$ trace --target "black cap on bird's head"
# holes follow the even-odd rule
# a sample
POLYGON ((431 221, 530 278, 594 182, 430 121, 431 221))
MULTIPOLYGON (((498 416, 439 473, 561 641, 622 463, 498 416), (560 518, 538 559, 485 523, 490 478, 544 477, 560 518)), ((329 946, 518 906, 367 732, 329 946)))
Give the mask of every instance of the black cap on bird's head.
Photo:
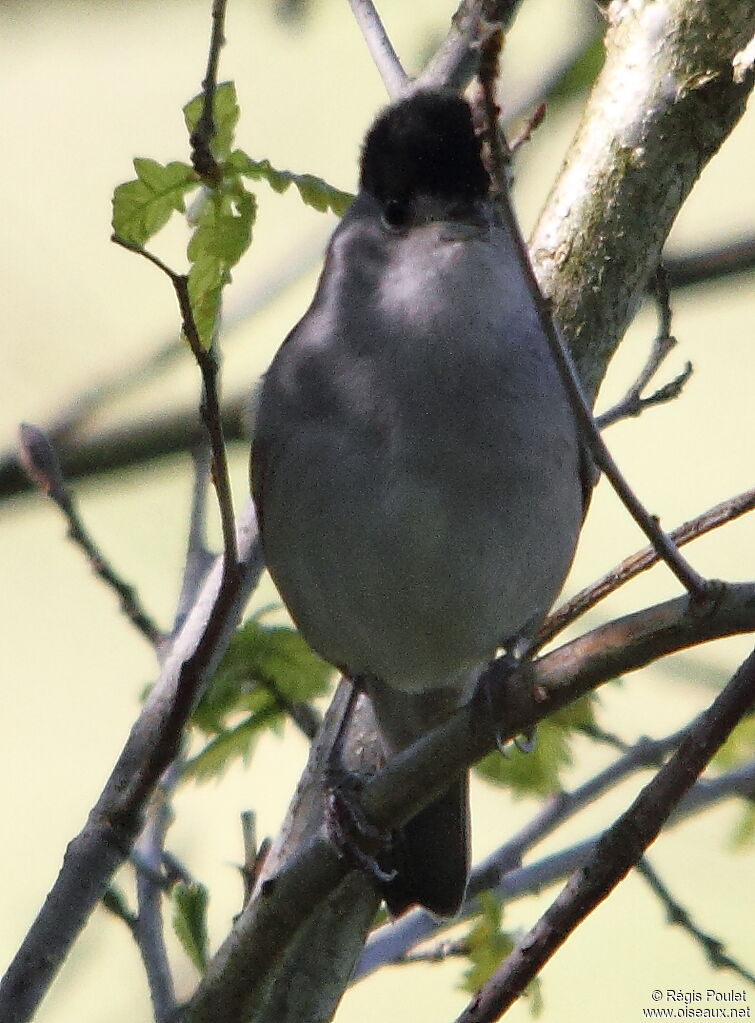
POLYGON ((434 195, 472 202, 486 197, 489 189, 489 178, 482 162, 479 139, 475 135, 470 108, 460 96, 449 93, 420 91, 388 108, 379 116, 367 134, 362 152, 360 187, 383 203, 389 200, 406 200, 418 195, 434 195))

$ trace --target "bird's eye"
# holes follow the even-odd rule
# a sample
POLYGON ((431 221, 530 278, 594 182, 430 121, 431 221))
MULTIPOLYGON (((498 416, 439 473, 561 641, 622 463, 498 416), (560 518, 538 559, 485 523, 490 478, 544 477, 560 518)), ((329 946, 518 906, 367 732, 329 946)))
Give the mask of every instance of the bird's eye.
POLYGON ((390 229, 399 230, 408 226, 411 218, 411 211, 409 202, 395 199, 391 199, 386 202, 383 213, 383 221, 390 229))

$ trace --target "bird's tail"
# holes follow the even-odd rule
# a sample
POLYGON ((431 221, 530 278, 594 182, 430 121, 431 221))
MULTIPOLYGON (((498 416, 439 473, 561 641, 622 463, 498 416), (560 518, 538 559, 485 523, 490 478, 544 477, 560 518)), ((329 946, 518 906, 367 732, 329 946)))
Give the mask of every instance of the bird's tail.
POLYGON ((438 799, 426 807, 397 834, 391 853, 390 867, 397 872, 395 878, 384 885, 383 896, 393 917, 399 916, 413 905, 419 904, 438 916, 451 917, 457 913, 463 901, 469 869, 469 830, 468 777, 466 772, 438 799))
MULTIPOLYGON (((404 825, 396 835, 386 866, 396 872, 395 878, 385 886, 383 893, 387 906, 395 917, 416 903, 438 915, 447 917, 456 915, 463 900, 469 868, 469 809, 467 772, 456 778, 445 792, 404 825)), ((365 685, 387 754, 407 747, 453 712, 467 695, 463 684, 433 689, 418 693, 408 693, 374 679, 365 685)))

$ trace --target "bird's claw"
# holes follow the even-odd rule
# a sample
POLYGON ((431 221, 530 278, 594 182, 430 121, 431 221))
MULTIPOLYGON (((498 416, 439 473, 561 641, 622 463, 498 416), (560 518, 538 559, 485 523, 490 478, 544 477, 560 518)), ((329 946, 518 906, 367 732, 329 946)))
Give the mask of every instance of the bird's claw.
POLYGON ((356 774, 331 766, 326 780, 326 805, 325 820, 327 831, 338 852, 339 856, 350 861, 379 884, 385 884, 395 879, 396 870, 386 871, 379 865, 378 856, 389 849, 391 842, 390 836, 370 822, 365 815, 359 799, 362 781, 356 774))

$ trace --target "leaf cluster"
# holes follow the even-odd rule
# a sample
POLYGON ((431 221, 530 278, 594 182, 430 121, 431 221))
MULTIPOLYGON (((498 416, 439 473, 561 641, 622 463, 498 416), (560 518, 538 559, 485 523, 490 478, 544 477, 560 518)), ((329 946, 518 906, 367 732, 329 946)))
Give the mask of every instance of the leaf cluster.
MULTIPOLYGON (((192 197, 188 218, 192 231, 187 248, 188 265, 187 286, 195 325, 201 343, 206 349, 211 346, 218 318, 222 288, 231 281, 231 271, 249 247, 257 214, 257 198, 246 186, 245 179, 265 182, 279 194, 293 185, 304 203, 321 212, 331 210, 341 216, 351 200, 351 195, 334 188, 316 176, 275 169, 268 160, 254 160, 241 149, 233 148, 239 110, 234 83, 225 81, 215 89, 213 99, 213 135, 210 143, 218 174, 204 179, 188 162, 174 161, 164 165, 152 159, 138 158, 134 160, 135 178, 116 187, 113 197, 112 227, 115 237, 130 247, 140 250, 167 224, 174 212, 187 215, 187 199, 192 197)), ((199 93, 182 110, 190 137, 196 130, 202 113, 204 96, 199 93)))
POLYGON ((309 702, 326 693, 332 668, 315 655, 296 631, 290 628, 263 625, 258 616, 250 619, 236 632, 209 686, 192 715, 190 724, 205 740, 203 748, 184 765, 181 778, 202 781, 218 777, 236 758, 247 762, 260 735, 267 729, 280 729, 284 718, 295 705, 309 702))

